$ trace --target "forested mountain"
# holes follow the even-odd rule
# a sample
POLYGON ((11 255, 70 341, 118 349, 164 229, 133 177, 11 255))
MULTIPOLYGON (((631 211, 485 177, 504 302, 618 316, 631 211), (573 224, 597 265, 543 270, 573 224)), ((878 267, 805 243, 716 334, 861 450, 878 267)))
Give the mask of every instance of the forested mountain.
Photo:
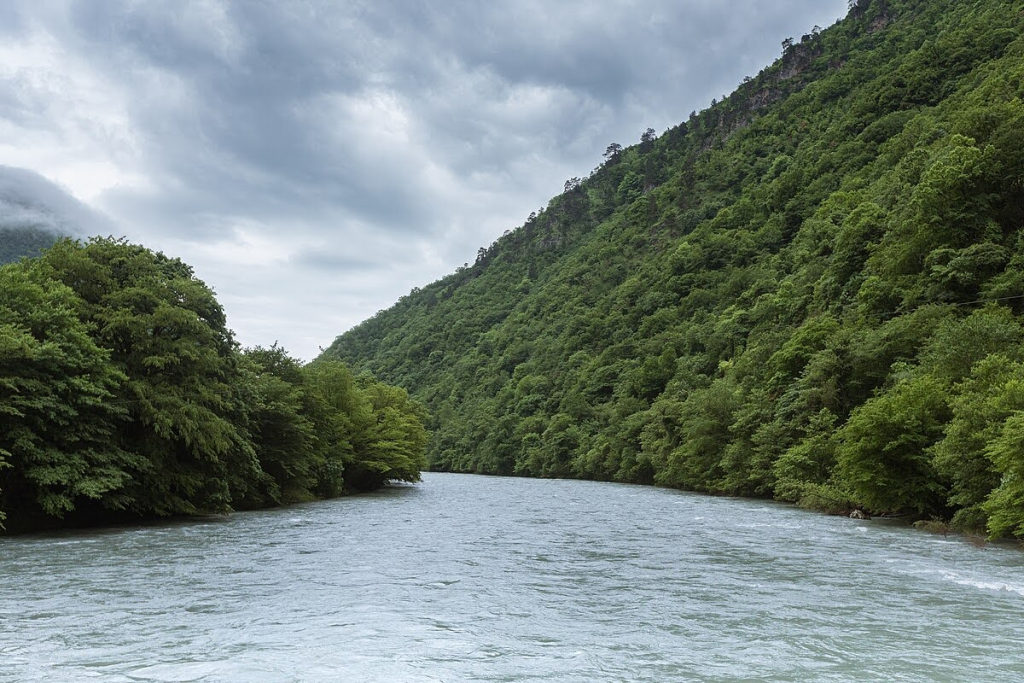
POLYGON ((325 354, 406 388, 432 412, 431 467, 442 470, 641 482, 746 496, 770 496, 821 509, 912 513, 952 520, 956 527, 1024 537, 1024 172, 1024 10, 1009 0, 859 0, 839 24, 785 43, 782 57, 721 101, 657 137, 650 129, 634 146, 609 145, 602 164, 586 179, 572 179, 545 209, 480 252, 475 263, 417 291, 337 339, 325 354))
POLYGON ((40 255, 42 251, 50 247, 61 237, 53 232, 45 229, 33 227, 8 227, 0 226, 0 265, 18 260, 22 257, 34 257, 40 255))
POLYGON ((120 240, 95 238, 84 244, 64 238, 39 257, 0 267, 0 525, 20 529, 254 508, 338 495, 344 490, 369 491, 389 481, 417 481, 426 461, 422 410, 403 390, 352 374, 344 364, 330 361, 302 365, 279 347, 239 350, 213 292, 183 262, 120 240))

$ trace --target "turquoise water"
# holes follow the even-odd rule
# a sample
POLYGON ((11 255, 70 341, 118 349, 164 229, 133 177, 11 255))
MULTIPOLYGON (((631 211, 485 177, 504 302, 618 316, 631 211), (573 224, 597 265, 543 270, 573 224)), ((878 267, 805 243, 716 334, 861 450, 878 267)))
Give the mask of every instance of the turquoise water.
POLYGON ((194 522, 0 539, 0 682, 46 681, 368 681, 421 682, 458 681, 1024 681, 1024 552, 1004 547, 977 548, 958 538, 934 536, 880 522, 827 517, 772 503, 701 496, 653 488, 597 483, 426 474, 423 483, 364 496, 194 522))

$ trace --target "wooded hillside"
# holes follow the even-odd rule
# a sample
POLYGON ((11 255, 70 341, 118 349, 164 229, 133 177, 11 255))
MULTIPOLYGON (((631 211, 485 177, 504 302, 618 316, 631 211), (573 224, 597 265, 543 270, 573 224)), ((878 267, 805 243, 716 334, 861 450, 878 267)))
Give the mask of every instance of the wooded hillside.
POLYGON ((777 498, 821 509, 907 512, 950 519, 960 528, 1024 537, 1024 124, 1024 16, 1019 3, 1002 0, 861 0, 837 25, 786 43, 782 57, 728 96, 659 136, 650 131, 634 146, 609 145, 601 165, 586 179, 571 179, 546 208, 481 252, 475 263, 410 295, 336 340, 325 354, 408 389, 432 411, 431 466, 445 470, 654 483, 696 490, 777 498))

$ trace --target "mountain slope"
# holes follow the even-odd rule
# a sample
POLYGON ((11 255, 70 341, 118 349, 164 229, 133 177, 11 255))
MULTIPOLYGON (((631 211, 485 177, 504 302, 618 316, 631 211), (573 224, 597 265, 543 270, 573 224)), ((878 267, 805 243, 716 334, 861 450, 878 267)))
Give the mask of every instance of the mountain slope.
POLYGON ((15 261, 22 257, 36 257, 44 250, 50 247, 58 240, 60 236, 48 230, 34 227, 12 227, 0 226, 0 265, 15 261))
POLYGON ((953 518, 955 525, 996 535, 1024 534, 1024 384, 1024 332, 1019 317, 1024 301, 1024 106, 1024 19, 1017 3, 1000 0, 860 0, 840 23, 785 47, 784 56, 725 99, 656 138, 650 130, 635 147, 610 146, 600 167, 586 180, 572 179, 544 211, 479 253, 476 263, 409 295, 340 338, 324 353, 408 388, 433 412, 432 462, 435 469, 537 476, 567 476, 662 484, 697 490, 781 498, 824 509, 864 508, 953 518))

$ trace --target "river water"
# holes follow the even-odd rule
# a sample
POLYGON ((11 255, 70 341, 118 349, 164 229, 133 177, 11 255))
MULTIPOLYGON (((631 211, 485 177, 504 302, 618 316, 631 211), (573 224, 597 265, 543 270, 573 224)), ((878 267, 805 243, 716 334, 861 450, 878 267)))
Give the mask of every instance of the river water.
POLYGON ((1003 547, 977 548, 961 539, 935 536, 880 522, 827 517, 772 503, 709 497, 647 487, 427 473, 420 485, 391 488, 377 494, 200 521, 0 539, 0 681, 196 681, 213 682, 382 681, 398 683, 476 681, 1024 681, 1024 551, 1003 547))

